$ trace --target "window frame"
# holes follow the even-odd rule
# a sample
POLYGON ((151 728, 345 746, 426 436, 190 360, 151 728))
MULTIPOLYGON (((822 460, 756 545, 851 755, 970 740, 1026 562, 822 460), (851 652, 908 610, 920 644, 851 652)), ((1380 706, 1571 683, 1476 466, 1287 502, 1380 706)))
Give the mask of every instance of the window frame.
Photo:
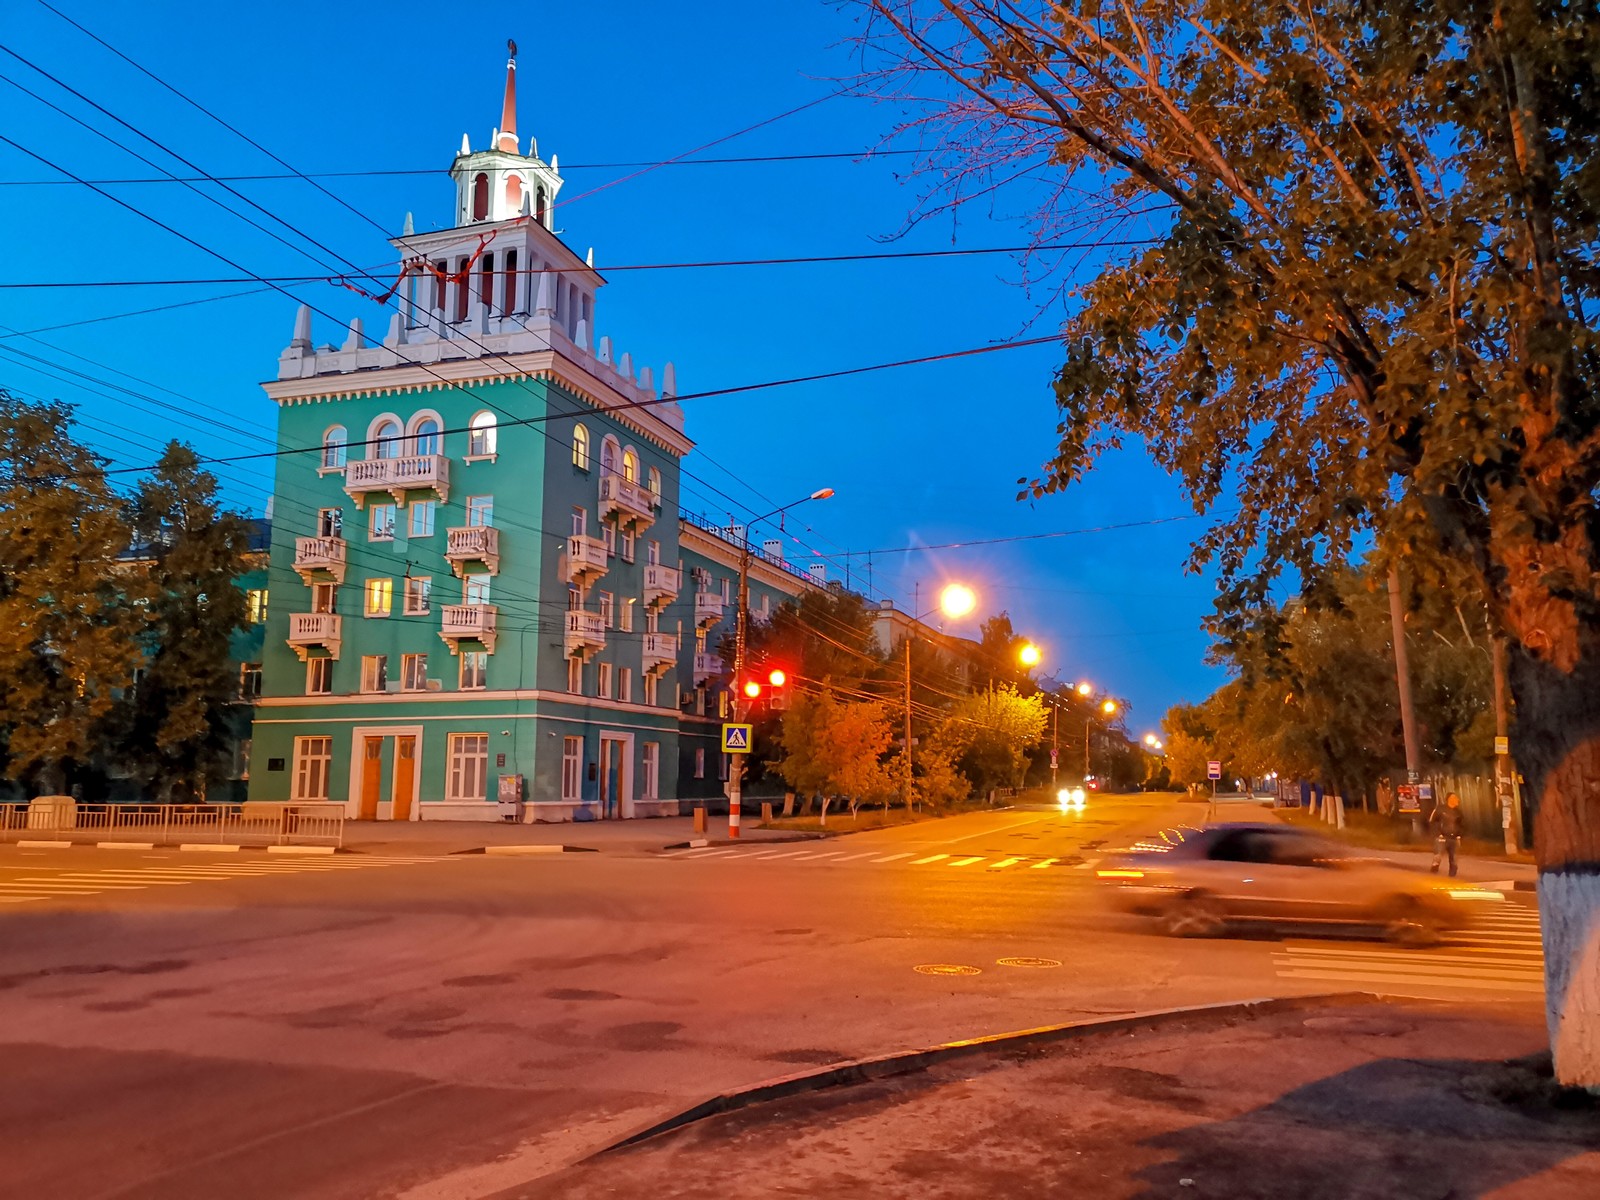
POLYGON ((447 734, 446 800, 458 803, 487 801, 488 749, 489 737, 488 733, 465 732, 447 734))
POLYGON ((293 755, 293 782, 292 799, 299 801, 327 801, 330 796, 333 739, 331 735, 307 735, 294 738, 293 755), (320 777, 320 788, 312 789, 306 786, 308 774, 320 777))
POLYGON ((659 799, 659 776, 660 742, 642 742, 640 800, 653 801, 659 799))
POLYGON ((487 669, 489 656, 487 651, 462 650, 458 670, 458 690, 467 691, 487 690, 487 669), (475 683, 467 681, 469 665, 476 665, 479 681, 475 683))
POLYGON ((363 616, 369 618, 386 618, 392 615, 393 607, 393 577, 368 577, 363 584, 363 616), (375 605, 375 599, 382 598, 381 608, 375 605))
POLYGON ((600 661, 597 665, 597 698, 613 699, 613 686, 614 668, 612 663, 600 661))
POLYGON ((389 655, 385 654, 362 656, 361 694, 382 694, 388 691, 387 663, 389 655))
POLYGON ((623 703, 632 703, 632 672, 630 668, 625 666, 618 666, 615 673, 616 677, 615 699, 623 703))
POLYGON ((261 697, 262 677, 262 664, 258 662, 246 662, 240 664, 239 685, 238 696, 241 701, 250 701, 261 697))
POLYGON ((416 652, 402 654, 401 691, 411 693, 427 691, 427 677, 428 655, 424 652, 416 652))
POLYGON ((306 664, 305 696, 333 695, 333 664, 335 660, 329 656, 308 657, 306 664), (319 682, 325 686, 318 687, 319 682))
POLYGON ((321 463, 319 473, 343 471, 348 464, 348 447, 349 437, 347 428, 343 425, 334 425, 325 430, 322 441, 321 463))
POLYGON ((398 519, 398 506, 391 502, 386 503, 376 503, 370 506, 368 524, 368 542, 395 542, 398 519), (386 526, 380 526, 379 517, 386 513, 388 518, 386 526))
POLYGON ((433 536, 436 531, 437 501, 429 500, 417 500, 408 505, 406 526, 408 539, 419 539, 433 536), (426 530, 418 530, 418 518, 421 514, 426 516, 426 530))
POLYGON ((466 502, 467 526, 476 528, 493 526, 494 494, 484 494, 468 496, 466 502))
POLYGON ((581 802, 583 763, 583 749, 584 739, 580 736, 566 735, 563 740, 561 780, 561 799, 565 802, 581 802))
POLYGON ((401 614, 409 616, 426 615, 431 614, 431 576, 407 576, 404 580, 404 589, 401 614))
POLYGON ((486 409, 475 414, 471 419, 468 432, 469 444, 465 461, 493 461, 497 460, 498 424, 495 415, 486 409))
POLYGON ((592 442, 588 429, 582 422, 574 424, 571 442, 572 454, 572 463, 575 469, 587 472, 592 469, 592 459, 591 452, 592 442))
POLYGON ((253 625, 266 623, 268 614, 269 598, 269 588, 252 588, 246 590, 247 622, 253 625))
POLYGON ((581 695, 582 691, 583 660, 579 657, 573 656, 568 658, 567 687, 568 694, 581 695))

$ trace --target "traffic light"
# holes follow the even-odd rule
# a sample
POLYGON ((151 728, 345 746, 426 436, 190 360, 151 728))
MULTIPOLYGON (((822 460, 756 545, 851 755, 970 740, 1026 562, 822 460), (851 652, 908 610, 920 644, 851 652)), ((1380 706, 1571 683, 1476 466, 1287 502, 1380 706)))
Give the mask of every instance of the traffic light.
POLYGON ((769 697, 769 708, 774 711, 785 710, 788 706, 788 694, 785 688, 787 681, 786 672, 780 668, 774 668, 769 672, 768 681, 771 689, 769 697))
POLYGON ((743 684, 742 689, 744 695, 749 701, 754 701, 760 698, 762 690, 762 686, 758 680, 750 679, 743 684))

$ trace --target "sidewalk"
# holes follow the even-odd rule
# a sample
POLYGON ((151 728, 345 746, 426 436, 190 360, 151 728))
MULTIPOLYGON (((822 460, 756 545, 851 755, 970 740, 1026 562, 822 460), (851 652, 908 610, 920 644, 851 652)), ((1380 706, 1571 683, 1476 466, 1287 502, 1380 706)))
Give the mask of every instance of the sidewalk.
POLYGON ((826 1195, 891 1200, 1089 1196, 1104 1200, 1193 1197, 1199 1200, 1389 1200, 1394 1197, 1578 1200, 1600 1195, 1600 1110, 1594 1103, 1559 1106, 1532 1058, 1546 1043, 1537 1010, 1404 1002, 1330 1007, 1095 1035, 1038 1049, 1004 1051, 946 1062, 923 1073, 803 1095, 707 1120, 499 1194, 495 1200, 569 1200, 606 1196, 765 1198, 826 1195))
MULTIPOLYGON (((707 835, 694 834, 692 816, 603 821, 524 824, 464 821, 348 821, 344 828, 344 851, 373 854, 454 854, 504 846, 559 846, 612 853, 650 853, 704 835, 714 843, 727 841, 727 816, 709 818, 707 835)), ((803 840, 815 835, 757 828, 757 819, 746 815, 741 828, 741 842, 803 840)))

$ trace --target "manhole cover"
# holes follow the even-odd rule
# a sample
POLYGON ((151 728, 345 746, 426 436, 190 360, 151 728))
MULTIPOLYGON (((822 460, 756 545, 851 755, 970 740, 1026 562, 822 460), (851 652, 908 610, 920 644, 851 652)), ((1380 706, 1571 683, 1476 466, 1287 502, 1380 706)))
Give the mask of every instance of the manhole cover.
POLYGON ((1037 957, 1018 956, 1014 957, 1008 957, 997 960, 997 965, 1026 968, 1050 968, 1063 966, 1061 961, 1049 958, 1037 957))
POLYGON ((971 976, 981 974, 981 969, 973 966, 952 964, 922 964, 914 967, 915 971, 920 974, 943 976, 971 976))

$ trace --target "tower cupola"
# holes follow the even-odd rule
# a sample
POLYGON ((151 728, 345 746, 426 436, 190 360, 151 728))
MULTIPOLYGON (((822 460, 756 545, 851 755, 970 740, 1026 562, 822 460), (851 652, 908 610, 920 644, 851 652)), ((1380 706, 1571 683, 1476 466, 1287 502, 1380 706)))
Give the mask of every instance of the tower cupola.
POLYGON ((554 158, 548 163, 538 157, 536 139, 529 135, 527 155, 520 154, 516 122, 516 43, 508 40, 509 54, 500 125, 492 132, 487 149, 474 152, 466 135, 450 172, 457 184, 457 227, 508 220, 526 214, 548 229, 553 229, 554 200, 562 184, 554 158))

